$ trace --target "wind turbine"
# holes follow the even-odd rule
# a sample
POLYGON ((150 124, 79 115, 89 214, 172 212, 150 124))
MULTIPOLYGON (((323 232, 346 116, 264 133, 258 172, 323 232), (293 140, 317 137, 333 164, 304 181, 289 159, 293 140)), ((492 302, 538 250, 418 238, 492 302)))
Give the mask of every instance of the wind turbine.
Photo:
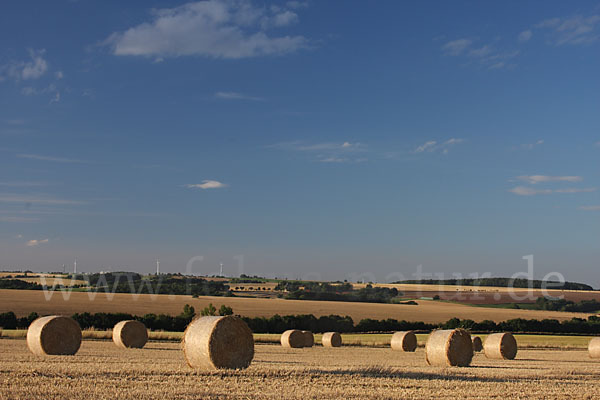
POLYGON ((160 263, 159 259, 156 259, 156 275, 158 276, 160 273, 160 263))

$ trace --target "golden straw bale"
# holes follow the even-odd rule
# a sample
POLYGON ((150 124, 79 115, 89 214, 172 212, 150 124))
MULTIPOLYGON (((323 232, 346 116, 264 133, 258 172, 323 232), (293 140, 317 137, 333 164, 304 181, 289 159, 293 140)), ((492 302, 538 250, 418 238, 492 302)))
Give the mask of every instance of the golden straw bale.
POLYGON ((294 330, 288 330, 284 332, 281 336, 280 340, 283 347, 292 348, 300 348, 304 347, 304 342, 305 340, 304 335, 301 331, 293 329, 294 330))
POLYGON ((340 347, 342 344, 342 339, 341 335, 337 332, 328 332, 323 334, 322 339, 322 345, 325 347, 340 347))
POLYGON ((79 325, 76 321, 69 317, 63 316, 45 316, 37 319, 30 324, 27 333, 27 345, 31 352, 36 355, 72 355, 76 354, 80 347, 82 339, 82 333, 79 325))
POLYGON ((511 333, 496 333, 488 336, 485 341, 484 346, 484 351, 487 358, 494 359, 507 359, 511 360, 515 358, 517 353, 518 348, 517 343, 514 337, 511 333))
POLYGON ((410 331, 403 332, 395 332, 391 339, 391 349, 396 350, 407 352, 414 352, 417 347, 417 338, 414 332, 410 331))
POLYGON ((593 337, 589 343, 588 350, 590 358, 600 358, 600 337, 595 337, 594 339, 593 337))
POLYGON ((314 345, 314 336, 312 332, 308 331, 302 331, 302 332, 304 339, 304 343, 303 347, 313 347, 314 345))
POLYGON ((121 321, 114 326, 112 335, 113 341, 117 346, 124 348, 143 348, 148 340, 148 334, 146 326, 141 322, 134 320, 124 320, 126 321, 121 321))
POLYGON ((194 319, 185 330, 182 342, 183 351, 187 362, 190 367, 198 369, 243 369, 249 366, 254 356, 254 340, 251 330, 243 320, 234 316, 207 316, 194 319))
POLYGON ((473 355, 473 348, 470 334, 465 329, 456 329, 452 330, 437 330, 432 332, 426 344, 426 361, 428 365, 443 366, 457 366, 464 367, 470 365, 473 355))

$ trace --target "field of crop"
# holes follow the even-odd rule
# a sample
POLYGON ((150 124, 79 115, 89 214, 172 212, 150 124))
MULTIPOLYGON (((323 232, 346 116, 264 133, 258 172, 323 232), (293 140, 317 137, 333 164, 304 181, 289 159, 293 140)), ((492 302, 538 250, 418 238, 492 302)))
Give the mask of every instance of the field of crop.
POLYGON ((568 320, 574 317, 587 318, 589 314, 577 313, 474 307, 466 305, 435 301, 421 300, 417 301, 418 305, 409 305, 315 301, 229 297, 212 297, 206 296, 194 299, 190 296, 115 294, 72 292, 73 293, 15 290, 0 290, 0 312, 12 311, 23 317, 34 311, 42 315, 59 314, 69 315, 78 312, 123 312, 141 316, 148 313, 176 315, 182 312, 184 304, 190 304, 199 310, 211 303, 218 307, 223 304, 232 307, 236 314, 250 317, 261 316, 268 317, 273 315, 310 314, 317 316, 336 314, 350 316, 357 322, 364 318, 383 319, 391 318, 401 320, 435 323, 444 322, 453 317, 478 321, 486 320, 503 321, 515 318, 568 320))
POLYGON ((346 347, 331 349, 320 347, 305 349, 287 349, 271 344, 257 344, 254 362, 246 371, 194 371, 186 365, 178 343, 152 342, 143 350, 121 350, 108 341, 84 341, 79 353, 74 356, 37 357, 28 352, 24 340, 0 339, 0 398, 5 399, 137 399, 216 399, 225 397, 241 399, 257 398, 264 399, 383 399, 429 398, 442 399, 511 398, 598 398, 600 394, 600 362, 589 360, 586 351, 520 350, 515 361, 489 360, 477 353, 470 368, 450 368, 430 367, 425 364, 423 348, 414 353, 394 352, 388 348, 346 347))

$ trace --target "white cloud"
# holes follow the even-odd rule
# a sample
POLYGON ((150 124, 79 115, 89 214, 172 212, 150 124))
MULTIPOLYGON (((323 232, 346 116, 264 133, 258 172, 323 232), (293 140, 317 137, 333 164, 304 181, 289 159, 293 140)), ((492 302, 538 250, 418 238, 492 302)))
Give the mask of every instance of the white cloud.
POLYGON ((580 206, 579 208, 580 210, 589 211, 600 211, 600 205, 595 205, 593 206, 580 206))
POLYGON ((22 234, 18 234, 14 237, 17 239, 22 239, 23 237, 23 235, 22 234))
POLYGON ((436 141, 427 141, 422 145, 418 146, 414 151, 415 153, 419 153, 427 151, 429 152, 434 151, 435 147, 437 143, 436 141))
POLYGON ((251 96, 236 92, 216 92, 215 95, 216 98, 228 100, 241 100, 260 101, 264 101, 264 98, 253 96, 251 96))
POLYGON ((534 148, 543 144, 544 144, 544 140, 539 140, 534 143, 523 144, 522 143, 521 148, 528 150, 530 150, 534 148))
POLYGON ((298 15, 294 12, 287 10, 289 11, 284 11, 275 15, 273 18, 273 25, 279 27, 286 26, 297 22, 298 20, 298 15))
POLYGON ((256 6, 249 2, 233 0, 209 0, 188 3, 175 8, 155 10, 151 21, 130 28, 123 32, 115 32, 103 43, 112 47, 114 55, 150 56, 157 57, 199 56, 234 59, 267 55, 278 55, 296 51, 307 47, 307 39, 302 36, 270 36, 265 33, 268 28, 285 26, 297 21, 297 15, 293 12, 278 7, 274 9, 256 6))
POLYGON ((555 189, 537 189, 529 187, 519 186, 509 189, 509 192, 522 196, 530 196, 544 194, 550 194, 557 193, 561 194, 584 193, 595 192, 598 188, 577 188, 555 189))
POLYGON ((440 143, 436 142, 438 141, 432 140, 428 141, 421 145, 416 148, 413 153, 434 152, 440 151, 444 154, 448 154, 449 148, 457 144, 464 142, 464 139, 458 138, 452 138, 440 143))
POLYGON ((56 91, 54 97, 50 100, 50 104, 55 103, 56 103, 60 102, 60 98, 61 98, 60 92, 56 91))
POLYGON ((600 147, 600 141, 599 141, 595 143, 595 146, 600 147))
POLYGON ((185 186, 188 188, 211 189, 225 188, 227 185, 218 181, 212 180, 203 180, 201 184, 189 184, 185 186))
POLYGON ((367 152, 367 148, 363 143, 346 141, 342 142, 326 142, 309 144, 298 141, 293 142, 285 142, 267 147, 291 151, 303 152, 310 153, 318 162, 329 163, 363 162, 368 161, 365 157, 358 157, 358 154, 367 152))
POLYGON ((56 157, 40 155, 32 154, 17 154, 17 157, 21 158, 37 160, 42 161, 46 161, 64 163, 82 163, 83 161, 75 159, 66 158, 60 157, 56 157))
POLYGON ((22 65, 22 69, 20 75, 23 80, 40 78, 47 71, 48 67, 46 60, 42 57, 46 50, 29 50, 31 61, 26 62, 22 65))
POLYGON ((530 184, 535 184, 549 182, 579 182, 584 179, 580 176, 558 176, 536 175, 522 175, 524 176, 519 176, 515 179, 526 182, 530 184))
POLYGON ((57 71, 55 74, 55 78, 59 80, 64 78, 64 75, 62 71, 57 71))
POLYGON ((297 141, 293 142, 285 142, 270 146, 269 147, 288 150, 301 151, 313 152, 334 151, 347 152, 366 151, 366 147, 362 143, 356 142, 352 143, 347 141, 340 143, 328 142, 309 144, 297 141))
POLYGON ((41 244, 44 244, 49 242, 49 239, 43 239, 39 240, 33 239, 34 240, 29 240, 26 244, 27 246, 32 247, 37 246, 41 244))
POLYGON ((442 47, 443 51, 448 55, 457 56, 461 54, 472 44, 472 40, 462 38, 464 39, 460 39, 448 42, 442 47))
POLYGON ((459 39, 457 40, 451 41, 442 46, 442 50, 445 55, 456 56, 466 56, 467 60, 466 64, 477 63, 489 69, 499 69, 507 67, 507 68, 517 66, 513 63, 508 62, 519 54, 519 51, 502 51, 498 50, 491 45, 485 44, 479 47, 473 47, 474 43, 472 39, 459 39))
POLYGON ((532 188, 521 186, 516 186, 508 191, 521 196, 530 196, 540 194, 548 194, 552 193, 552 190, 546 189, 540 189, 540 190, 532 188))
POLYGON ((600 28, 600 15, 582 16, 584 15, 576 15, 566 18, 554 18, 543 21, 535 25, 535 28, 550 31, 551 39, 556 46, 567 44, 575 45, 588 44, 598 41, 600 38, 599 26, 600 28))
POLYGON ((483 47, 475 49, 473 49, 469 51, 469 55, 473 57, 484 57, 491 53, 492 52, 492 48, 488 45, 484 45, 483 47))
POLYGON ((343 163, 349 161, 347 160, 349 159, 332 156, 330 157, 323 158, 318 160, 319 162, 328 163, 343 163))
POLYGON ((529 41, 532 37, 533 34, 531 30, 525 30, 518 35, 518 41, 520 42, 524 42, 529 41))
POLYGON ((24 80, 32 80, 37 79, 44 75, 48 69, 48 64, 44 57, 45 49, 37 50, 30 49, 29 52, 30 60, 26 61, 14 61, 6 65, 0 67, 0 81, 4 80, 6 76, 17 81, 24 80))
POLYGON ((77 205, 84 204, 84 202, 79 201, 62 199, 44 196, 23 195, 13 194, 0 194, 0 203, 16 203, 31 204, 54 205, 77 205))

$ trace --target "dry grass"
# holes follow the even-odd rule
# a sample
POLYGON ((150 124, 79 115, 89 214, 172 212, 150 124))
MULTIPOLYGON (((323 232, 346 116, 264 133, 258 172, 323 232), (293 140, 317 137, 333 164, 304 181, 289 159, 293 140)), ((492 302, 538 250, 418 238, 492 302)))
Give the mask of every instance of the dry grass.
POLYGON ((18 316, 25 316, 34 311, 42 315, 56 314, 69 315, 84 310, 92 313, 99 312, 122 312, 138 315, 150 313, 176 315, 180 314, 185 304, 189 304, 199 310, 211 303, 218 307, 223 304, 232 307, 236 314, 252 317, 260 316, 269 317, 275 314, 285 315, 296 314, 313 314, 317 317, 330 314, 349 315, 357 322, 364 318, 385 319, 389 318, 412 321, 423 321, 429 323, 444 322, 453 317, 478 321, 489 319, 499 322, 515 318, 568 320, 574 317, 587 318, 587 314, 577 313, 474 307, 458 304, 435 301, 419 300, 417 306, 413 305, 311 301, 277 299, 213 297, 207 296, 196 299, 189 296, 113 294, 76 292, 68 293, 57 292, 51 293, 52 297, 47 300, 43 291, 7 290, 0 290, 0 312, 14 311, 18 316), (70 296, 67 300, 62 296, 70 296))
POLYGON ((221 398, 250 399, 387 399, 434 398, 438 399, 521 398, 598 398, 600 394, 600 363, 589 359, 586 351, 524 350, 512 361, 487 360, 482 354, 475 355, 471 368, 426 367, 422 348, 415 353, 397 353, 388 348, 360 348, 356 347, 288 349, 275 345, 257 345, 254 362, 247 370, 221 372, 195 371, 187 366, 177 343, 149 343, 146 349, 122 351, 109 342, 85 341, 78 355, 71 357, 36 357, 29 353, 23 340, 1 339, 0 347, 0 398, 5 399, 116 399, 217 399, 221 398))

